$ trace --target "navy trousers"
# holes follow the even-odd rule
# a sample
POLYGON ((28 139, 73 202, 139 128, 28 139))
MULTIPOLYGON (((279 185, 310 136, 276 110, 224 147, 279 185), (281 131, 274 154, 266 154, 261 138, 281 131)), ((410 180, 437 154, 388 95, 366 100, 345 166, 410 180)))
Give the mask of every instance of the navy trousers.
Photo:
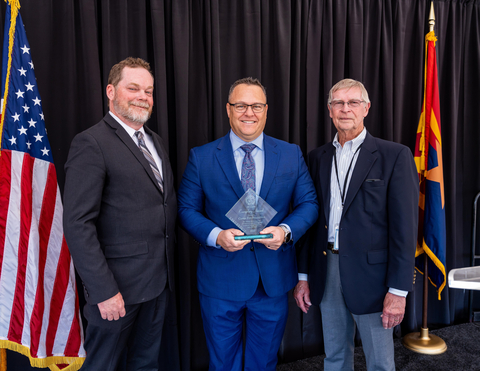
POLYGON ((243 362, 245 371, 276 371, 277 355, 285 328, 288 312, 288 298, 286 293, 278 297, 268 297, 260 283, 254 295, 246 301, 230 301, 210 297, 200 294, 200 301, 205 334, 210 357, 209 371, 241 371, 243 362), (243 327, 245 321, 245 355, 242 363, 243 327))

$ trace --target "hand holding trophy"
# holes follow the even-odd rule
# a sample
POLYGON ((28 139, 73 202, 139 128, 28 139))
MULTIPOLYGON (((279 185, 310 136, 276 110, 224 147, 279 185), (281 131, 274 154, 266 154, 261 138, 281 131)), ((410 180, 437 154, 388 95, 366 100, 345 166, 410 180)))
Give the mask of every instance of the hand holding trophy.
POLYGON ((274 209, 254 191, 252 189, 248 189, 245 193, 229 211, 226 215, 237 227, 246 234, 242 236, 236 236, 234 240, 250 240, 272 238, 273 234, 259 234, 264 229, 277 213, 278 212, 274 209))

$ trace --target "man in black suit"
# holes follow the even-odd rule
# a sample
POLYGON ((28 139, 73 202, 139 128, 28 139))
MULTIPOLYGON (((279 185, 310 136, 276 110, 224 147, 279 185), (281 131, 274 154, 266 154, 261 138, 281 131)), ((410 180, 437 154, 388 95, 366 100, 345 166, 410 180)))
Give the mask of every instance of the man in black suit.
POLYGON ((298 306, 306 313, 311 304, 320 305, 326 357, 324 362, 325 370, 353 370, 353 358, 355 327, 359 331, 366 357, 368 370, 395 370, 392 331, 403 320, 406 294, 413 289, 413 276, 417 231, 419 186, 417 173, 411 150, 400 144, 375 138, 368 133, 364 126, 364 120, 370 108, 368 94, 362 83, 346 78, 333 86, 329 94, 328 108, 337 133, 333 141, 309 153, 309 167, 316 189, 321 212, 316 223, 308 233, 308 241, 300 253, 299 266, 299 281, 293 293, 298 306))
POLYGON ((122 351, 127 348, 127 370, 158 370, 158 357, 165 313, 168 302, 169 290, 173 290, 173 265, 174 233, 177 206, 172 172, 166 150, 160 137, 143 125, 152 113, 154 80, 148 63, 139 58, 127 58, 111 68, 106 90, 110 111, 98 124, 79 134, 73 140, 65 167, 66 175, 64 198, 64 233, 76 268, 83 282, 86 302, 84 313, 88 322, 85 340, 86 358, 82 370, 116 370, 122 351))

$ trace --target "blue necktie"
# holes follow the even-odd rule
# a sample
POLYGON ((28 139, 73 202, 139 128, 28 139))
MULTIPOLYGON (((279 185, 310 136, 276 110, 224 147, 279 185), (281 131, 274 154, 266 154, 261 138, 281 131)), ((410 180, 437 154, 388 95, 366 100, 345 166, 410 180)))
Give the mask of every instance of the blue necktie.
POLYGON ((245 153, 242 165, 241 176, 241 181, 244 191, 251 189, 255 192, 255 163, 250 153, 256 148, 256 144, 245 144, 240 147, 245 153))
POLYGON ((158 183, 162 192, 163 192, 163 180, 154 159, 152 155, 146 146, 143 133, 140 131, 136 131, 135 134, 138 140, 138 146, 149 163, 151 168, 158 183))

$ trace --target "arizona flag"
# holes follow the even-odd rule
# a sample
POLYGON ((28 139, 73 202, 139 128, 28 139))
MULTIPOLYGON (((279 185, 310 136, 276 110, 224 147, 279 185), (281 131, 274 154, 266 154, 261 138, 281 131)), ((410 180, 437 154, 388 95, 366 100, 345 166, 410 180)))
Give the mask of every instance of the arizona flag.
POLYGON ((420 186, 419 209, 419 226, 416 253, 416 268, 423 274, 425 267, 424 253, 428 254, 428 277, 430 281, 437 289, 439 301, 441 298, 441 293, 446 284, 445 262, 446 248, 445 205, 441 132, 440 115, 439 94, 435 44, 436 38, 433 30, 426 35, 425 78, 423 105, 416 136, 415 161, 419 177, 420 186))
POLYGON ((42 107, 29 46, 19 11, 20 5, 18 0, 9 0, 7 5, 4 38, 2 76, 2 113, 0 121, 0 340, 0 348, 13 350, 29 357, 32 366, 60 370, 74 371, 79 369, 84 362, 83 334, 73 264, 63 235, 62 218, 63 209, 50 145, 47 136, 42 107))

